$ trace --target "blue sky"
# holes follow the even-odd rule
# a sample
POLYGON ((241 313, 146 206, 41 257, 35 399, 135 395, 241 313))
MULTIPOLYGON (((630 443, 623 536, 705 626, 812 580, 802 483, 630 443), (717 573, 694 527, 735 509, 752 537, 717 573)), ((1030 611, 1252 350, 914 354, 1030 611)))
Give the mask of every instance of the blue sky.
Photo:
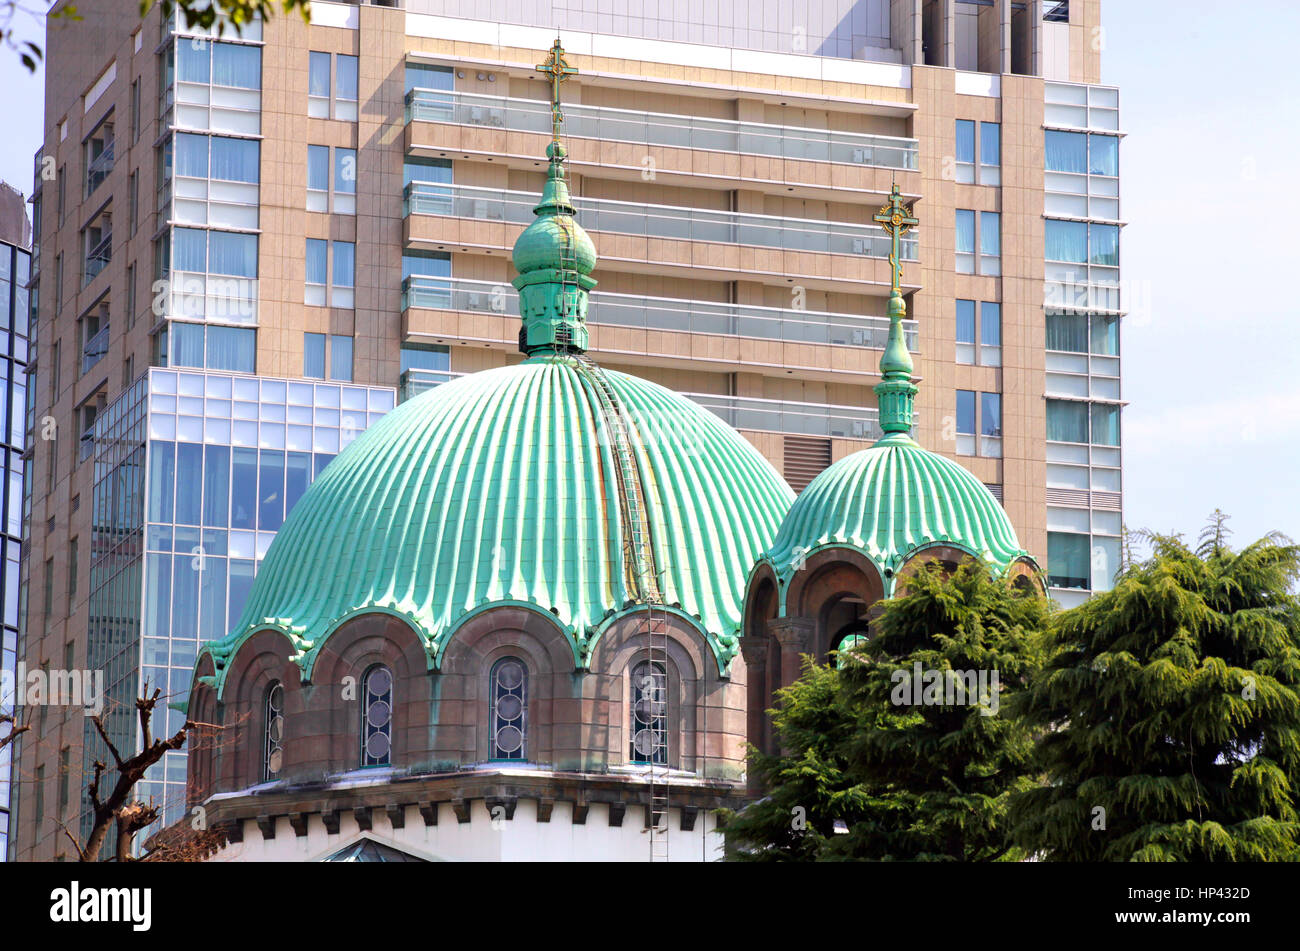
MULTIPOLYGON (((1123 238, 1123 274, 1134 310, 1123 326, 1125 483, 1125 519, 1128 525, 1193 535, 1217 506, 1230 513, 1239 544, 1276 529, 1300 540, 1300 296, 1288 281, 1300 271, 1300 165, 1300 80, 1296 77, 1294 39, 1300 35, 1300 5, 1278 2, 1251 5, 1253 28, 1248 38, 1218 1, 1200 0, 1171 4, 1108 0, 1103 5, 1103 81, 1121 87, 1121 124, 1130 134, 1121 147, 1123 238)), ((4 142, 0 157, 0 178, 29 192, 33 154, 41 140, 43 81, 26 73, 11 52, 0 55, 4 142)))

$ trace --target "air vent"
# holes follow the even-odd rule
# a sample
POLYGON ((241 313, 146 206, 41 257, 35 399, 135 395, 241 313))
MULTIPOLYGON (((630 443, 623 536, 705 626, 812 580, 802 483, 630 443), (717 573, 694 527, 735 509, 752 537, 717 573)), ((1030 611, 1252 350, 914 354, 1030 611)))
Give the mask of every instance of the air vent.
POLYGON ((1003 487, 999 484, 985 484, 985 486, 1000 505, 1003 501, 1003 487))
POLYGON ((831 464, 831 444, 830 440, 807 436, 785 435, 784 440, 784 477, 796 493, 801 492, 819 473, 831 464))

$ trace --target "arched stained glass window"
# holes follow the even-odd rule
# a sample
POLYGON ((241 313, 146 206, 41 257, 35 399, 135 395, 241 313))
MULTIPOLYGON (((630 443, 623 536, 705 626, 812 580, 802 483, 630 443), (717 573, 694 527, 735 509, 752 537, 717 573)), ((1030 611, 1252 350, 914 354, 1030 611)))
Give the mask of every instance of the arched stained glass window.
POLYGON ((378 664, 368 670, 363 680, 362 691, 362 719, 361 730, 362 752, 361 762, 363 766, 386 766, 391 764, 391 750, 393 707, 393 679, 390 669, 378 664))
POLYGON ((667 731, 667 675, 662 665, 647 660, 637 664, 632 671, 630 712, 631 736, 629 757, 632 763, 663 765, 668 764, 667 731))
POLYGON ((519 658, 507 657, 496 662, 492 669, 490 678, 491 716, 491 758, 499 760, 522 760, 526 758, 527 669, 519 658))

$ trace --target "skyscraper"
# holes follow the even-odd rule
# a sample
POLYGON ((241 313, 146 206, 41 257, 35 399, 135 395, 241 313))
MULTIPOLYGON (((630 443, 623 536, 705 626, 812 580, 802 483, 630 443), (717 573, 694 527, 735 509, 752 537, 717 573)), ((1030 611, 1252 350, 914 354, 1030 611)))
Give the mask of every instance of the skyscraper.
MULTIPOLYGON (((196 644, 236 616, 247 579, 303 479, 393 403, 456 375, 519 361, 517 307, 508 255, 542 188, 551 120, 549 80, 535 68, 558 30, 579 74, 566 83, 564 113, 571 189, 602 256, 600 285, 590 296, 590 349, 606 367, 647 377, 689 396, 739 429, 798 491, 831 462, 879 437, 875 387, 888 328, 888 241, 872 217, 896 182, 923 222, 904 244, 907 345, 923 381, 915 416, 921 444, 959 460, 1002 501, 1024 547, 1044 560, 1053 593, 1065 601, 1105 586, 1117 558, 1120 506, 1118 91, 1100 85, 1100 3, 921 0, 816 3, 797 15, 789 4, 681 3, 657 16, 611 2, 313 4, 311 25, 287 16, 214 41, 120 0, 95 0, 49 36, 45 130, 35 201, 42 224, 32 286, 40 295, 31 421, 54 419, 57 437, 34 442, 27 616, 19 651, 30 667, 106 668, 119 699, 191 665, 196 644)), ((66 849, 55 818, 75 821, 85 762, 94 755, 81 710, 48 708, 45 729, 20 745, 16 854, 49 858, 66 849)), ((179 755, 149 778, 149 794, 178 789, 185 765, 179 755)))

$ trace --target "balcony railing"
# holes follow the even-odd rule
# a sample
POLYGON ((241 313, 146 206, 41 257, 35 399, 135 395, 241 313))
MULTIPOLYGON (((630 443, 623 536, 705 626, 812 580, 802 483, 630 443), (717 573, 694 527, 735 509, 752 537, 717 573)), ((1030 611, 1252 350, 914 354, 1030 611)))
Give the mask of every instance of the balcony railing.
MULTIPOLYGON (((668 114, 568 103, 564 104, 565 136, 657 146, 687 148, 909 170, 918 168, 918 141, 907 138, 668 114)), ((553 127, 549 102, 509 99, 470 93, 416 88, 407 93, 407 119, 491 127, 550 135, 553 127)))
MULTIPOLYGON (((587 315, 588 322, 647 330, 726 335, 800 343, 884 349, 890 324, 887 318, 691 300, 670 299, 598 292, 591 294, 587 315)), ((512 286, 497 283, 413 275, 403 280, 402 310, 413 307, 497 314, 518 313, 517 295, 512 286)), ((917 322, 904 321, 905 342, 910 350, 917 351, 917 322)))
POLYGON ((110 324, 106 324, 86 342, 83 348, 81 373, 85 373, 101 359, 107 353, 110 335, 110 324))
POLYGON ((108 231, 86 254, 84 271, 84 283, 87 284, 92 280, 110 263, 111 255, 112 232, 108 231))
MULTIPOLYGON (((687 397, 715 414, 734 428, 792 434, 867 440, 879 439, 883 434, 879 427, 877 410, 873 408, 749 398, 712 394, 682 393, 687 397)), ((464 374, 449 371, 415 370, 404 371, 399 378, 398 401, 402 402, 464 374)))
POLYGON ((86 187, 87 196, 93 193, 112 170, 114 163, 114 152, 115 142, 111 139, 99 154, 87 164, 86 173, 87 178, 86 187))
MULTIPOLYGON (((879 226, 766 216, 695 208, 655 205, 584 197, 578 199, 580 223, 588 230, 660 238, 699 241, 887 258, 890 250, 890 240, 879 226)), ((445 216, 521 224, 533 221, 537 194, 471 186, 413 181, 404 189, 404 214, 445 216)), ((911 261, 917 260, 917 237, 912 236, 902 239, 902 258, 911 261)))

